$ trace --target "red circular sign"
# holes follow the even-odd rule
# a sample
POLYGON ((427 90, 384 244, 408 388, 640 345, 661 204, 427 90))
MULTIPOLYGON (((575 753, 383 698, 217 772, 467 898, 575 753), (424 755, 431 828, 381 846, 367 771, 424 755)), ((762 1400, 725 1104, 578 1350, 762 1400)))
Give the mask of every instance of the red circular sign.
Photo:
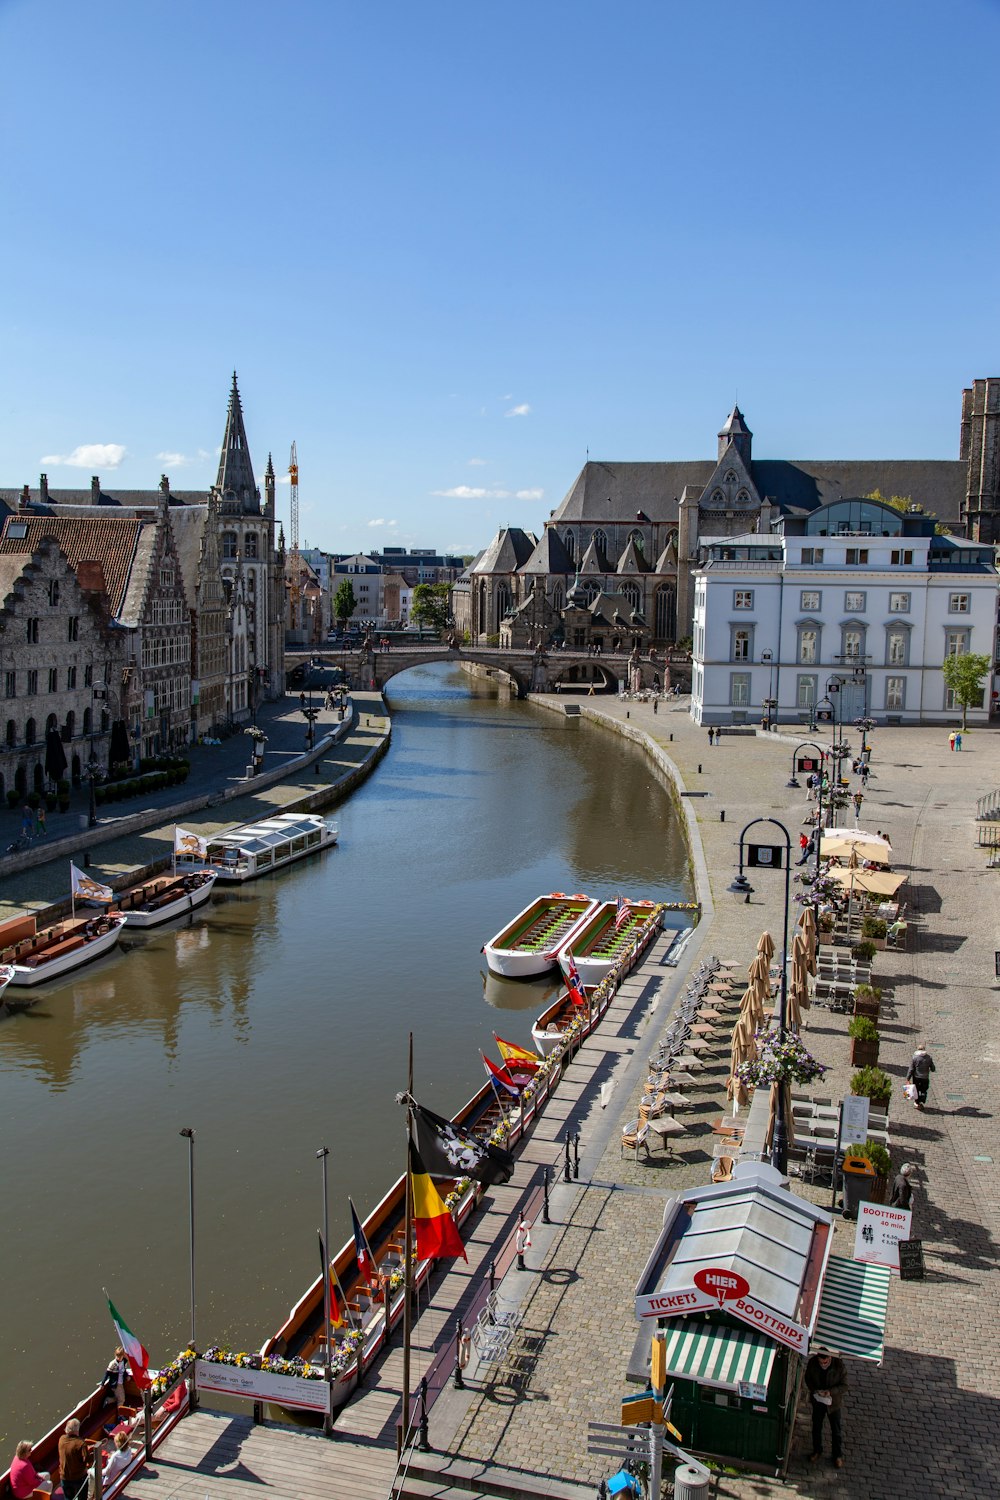
POLYGON ((745 1297, 749 1294, 750 1288, 748 1281, 738 1273, 722 1268, 706 1268, 694 1273, 694 1284, 702 1292, 718 1299, 720 1306, 726 1301, 745 1297))

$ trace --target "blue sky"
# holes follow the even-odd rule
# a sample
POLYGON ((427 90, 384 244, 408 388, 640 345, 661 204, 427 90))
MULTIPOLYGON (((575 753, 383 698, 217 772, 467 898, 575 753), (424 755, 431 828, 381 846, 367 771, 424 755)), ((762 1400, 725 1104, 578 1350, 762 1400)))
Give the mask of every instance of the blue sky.
POLYGON ((501 4, 229 0, 0 0, 0 55, 3 59, 0 273, 0 483, 85 487, 97 472, 106 488, 205 487, 214 477, 231 371, 237 368, 257 475, 271 450, 280 474, 298 441, 303 542, 341 551, 395 544, 475 552, 506 522, 539 530, 586 459, 711 458, 718 429, 738 397, 761 457, 957 457, 961 387, 1000 370, 996 263, 1000 209, 993 149, 1000 8, 994 0, 847 0, 835 8, 784 0, 640 3, 539 0, 501 4))

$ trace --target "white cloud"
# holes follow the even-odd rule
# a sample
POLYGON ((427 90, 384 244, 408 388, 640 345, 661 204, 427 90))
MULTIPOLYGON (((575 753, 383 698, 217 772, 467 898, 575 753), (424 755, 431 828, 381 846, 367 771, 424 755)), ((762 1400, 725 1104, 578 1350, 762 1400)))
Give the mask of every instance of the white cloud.
POLYGON ((474 457, 467 460, 467 465, 471 467, 479 467, 487 465, 487 460, 479 457, 474 457))
POLYGON ((398 526, 398 521, 394 519, 388 520, 381 518, 375 518, 368 521, 367 526, 374 528, 379 528, 383 527, 391 529, 398 526))
POLYGON ((174 468, 182 467, 193 462, 183 454, 178 452, 160 452, 156 454, 156 459, 174 468))
POLYGON ((445 490, 436 490, 431 493, 437 497, 476 500, 481 499, 506 499, 511 497, 511 492, 503 489, 491 489, 461 485, 445 490))
POLYGON ((95 469, 117 469, 126 455, 126 449, 123 445, 113 443, 101 444, 82 444, 67 455, 48 455, 41 458, 41 464, 95 469))
POLYGON ((291 482, 289 474, 276 476, 276 485, 290 485, 291 482))
POLYGON ((544 496, 544 490, 540 488, 534 488, 515 491, 515 498, 522 500, 541 500, 544 496))
POLYGON ((511 408, 505 414, 506 417, 519 417, 528 415, 531 411, 531 406, 527 403, 522 403, 511 408))

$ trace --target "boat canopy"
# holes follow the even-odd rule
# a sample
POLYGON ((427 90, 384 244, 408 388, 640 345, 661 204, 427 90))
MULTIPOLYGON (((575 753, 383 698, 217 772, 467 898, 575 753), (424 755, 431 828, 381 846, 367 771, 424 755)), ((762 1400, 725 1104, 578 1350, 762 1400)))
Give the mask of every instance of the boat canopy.
POLYGON ((251 854, 262 853, 298 838, 303 838, 321 833, 325 825, 320 817, 309 815, 288 815, 277 816, 272 819, 234 829, 216 836, 208 841, 209 851, 220 848, 241 850, 251 854))

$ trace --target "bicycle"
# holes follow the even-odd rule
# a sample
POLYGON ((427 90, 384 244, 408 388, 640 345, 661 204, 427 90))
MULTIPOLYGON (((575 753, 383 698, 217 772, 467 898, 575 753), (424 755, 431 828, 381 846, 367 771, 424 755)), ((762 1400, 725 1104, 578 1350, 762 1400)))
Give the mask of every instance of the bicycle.
POLYGON ((31 847, 33 843, 33 836, 28 834, 23 834, 7 846, 6 852, 8 855, 15 854, 31 847))

